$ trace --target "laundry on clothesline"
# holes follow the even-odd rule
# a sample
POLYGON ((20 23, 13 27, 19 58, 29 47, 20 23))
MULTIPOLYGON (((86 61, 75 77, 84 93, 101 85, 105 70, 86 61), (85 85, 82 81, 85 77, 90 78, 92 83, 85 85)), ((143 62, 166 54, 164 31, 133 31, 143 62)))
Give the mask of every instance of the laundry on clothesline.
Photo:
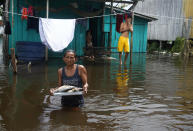
POLYGON ((27 21, 28 15, 28 9, 26 8, 22 8, 22 17, 21 15, 22 20, 26 19, 27 21))
POLYGON ((28 11, 28 16, 29 16, 27 20, 27 30, 32 29, 36 30, 38 34, 39 30, 39 18, 33 17, 30 16, 35 16, 36 14, 36 12, 34 8, 35 7, 29 6, 28 11))
POLYGON ((40 36, 42 43, 48 47, 50 49, 55 52, 59 52, 66 48, 70 43, 73 39, 74 37, 75 25, 76 19, 52 19, 40 18, 39 21, 39 30, 40 36))
POLYGON ((4 33, 10 35, 11 33, 11 25, 9 21, 7 21, 6 20, 5 25, 4 33))

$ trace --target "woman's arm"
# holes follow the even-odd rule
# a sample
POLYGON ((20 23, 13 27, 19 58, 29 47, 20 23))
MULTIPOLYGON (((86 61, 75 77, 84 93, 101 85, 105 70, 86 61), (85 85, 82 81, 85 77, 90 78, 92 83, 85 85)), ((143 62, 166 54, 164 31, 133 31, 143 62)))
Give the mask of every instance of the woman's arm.
POLYGON ((79 74, 81 77, 83 84, 83 89, 86 94, 87 92, 88 89, 86 88, 88 88, 87 77, 87 70, 86 69, 83 65, 79 65, 79 74))

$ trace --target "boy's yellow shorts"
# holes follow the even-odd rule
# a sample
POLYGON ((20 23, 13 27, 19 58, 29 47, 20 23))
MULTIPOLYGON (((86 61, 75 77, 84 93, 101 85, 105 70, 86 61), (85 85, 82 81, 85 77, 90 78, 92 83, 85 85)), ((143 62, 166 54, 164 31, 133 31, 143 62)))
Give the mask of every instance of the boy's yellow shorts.
POLYGON ((123 50, 124 47, 124 52, 129 52, 130 48, 129 47, 129 38, 128 37, 120 36, 118 43, 118 52, 122 52, 123 50))

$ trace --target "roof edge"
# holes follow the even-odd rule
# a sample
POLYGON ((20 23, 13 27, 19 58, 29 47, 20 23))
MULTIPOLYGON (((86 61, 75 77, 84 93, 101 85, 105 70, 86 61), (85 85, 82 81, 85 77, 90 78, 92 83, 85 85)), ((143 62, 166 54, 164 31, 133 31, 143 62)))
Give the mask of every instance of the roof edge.
MULTIPOLYGON (((134 15, 148 20, 149 22, 159 20, 157 18, 150 16, 140 13, 134 11, 134 15)), ((122 9, 117 7, 113 7, 113 9, 115 12, 119 12, 126 13, 130 11, 128 10, 122 9)), ((112 8, 110 6, 106 5, 104 6, 107 8, 112 8)))

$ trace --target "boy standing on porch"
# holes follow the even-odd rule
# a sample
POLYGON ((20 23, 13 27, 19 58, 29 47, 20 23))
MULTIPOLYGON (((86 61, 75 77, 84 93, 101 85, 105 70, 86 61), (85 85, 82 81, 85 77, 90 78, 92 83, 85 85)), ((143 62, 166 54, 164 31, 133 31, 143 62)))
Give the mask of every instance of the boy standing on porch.
POLYGON ((92 41, 92 37, 91 30, 88 30, 86 33, 86 52, 88 53, 86 53, 89 57, 90 58, 94 60, 94 50, 92 41))
POLYGON ((128 16, 128 18, 124 21, 126 22, 122 22, 120 26, 121 37, 120 35, 118 43, 118 48, 119 56, 120 64, 122 64, 122 53, 124 47, 125 56, 124 63, 125 65, 126 63, 126 61, 130 50, 129 45, 129 33, 130 31, 132 35, 133 31, 133 27, 131 23, 132 18, 130 17, 132 16, 128 16))

